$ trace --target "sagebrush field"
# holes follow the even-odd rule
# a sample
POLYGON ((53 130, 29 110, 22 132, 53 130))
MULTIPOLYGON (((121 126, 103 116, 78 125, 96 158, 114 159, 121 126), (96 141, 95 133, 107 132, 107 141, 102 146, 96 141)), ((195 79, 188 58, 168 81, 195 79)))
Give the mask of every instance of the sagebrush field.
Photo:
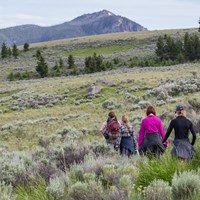
POLYGON ((103 199, 153 199, 200 199, 200 144, 199 140, 200 126, 200 85, 199 62, 181 64, 179 65, 158 67, 130 68, 125 65, 119 68, 104 72, 74 76, 66 76, 51 78, 41 78, 29 80, 8 81, 6 77, 11 70, 21 71, 30 70, 34 71, 35 61, 33 55, 37 48, 41 49, 50 66, 61 55, 65 61, 65 56, 73 52, 81 68, 81 60, 86 56, 91 54, 96 50, 107 59, 117 56, 125 62, 133 56, 150 57, 154 54, 156 38, 160 35, 167 34, 179 37, 183 35, 186 31, 194 33, 195 30, 171 30, 167 31, 160 31, 140 33, 126 33, 73 39, 37 44, 32 44, 29 52, 21 54, 18 59, 0 60, 1 75, 0 90, 0 132, 1 136, 0 145, 0 199, 34 200, 39 199, 74 200, 103 199), (169 140, 170 144, 164 155, 159 159, 150 159, 136 155, 129 159, 121 157, 111 146, 107 145, 103 137, 99 132, 102 122, 106 120, 109 111, 114 110, 119 120, 124 113, 128 115, 137 135, 142 118, 145 117, 145 108, 151 104, 156 107, 157 115, 162 119, 166 130, 173 116, 176 104, 183 104, 186 108, 188 118, 192 120, 197 134, 197 138, 195 146, 196 152, 194 159, 190 162, 182 162, 171 157, 170 152, 172 145, 173 133, 169 140))

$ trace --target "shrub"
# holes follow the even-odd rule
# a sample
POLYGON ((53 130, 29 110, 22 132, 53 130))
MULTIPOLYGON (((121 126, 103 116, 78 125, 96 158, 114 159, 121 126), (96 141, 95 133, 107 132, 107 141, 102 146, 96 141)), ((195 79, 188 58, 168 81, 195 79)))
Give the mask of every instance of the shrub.
POLYGON ((124 96, 124 97, 128 102, 133 103, 138 103, 140 99, 137 97, 129 93, 125 93, 124 96))
POLYGON ((88 155, 88 157, 87 155, 83 164, 82 163, 85 172, 90 173, 94 173, 97 175, 95 176, 100 176, 101 172, 102 174, 102 169, 106 162, 107 164, 108 160, 110 163, 110 158, 100 157, 102 156, 95 157, 97 156, 88 155))
POLYGON ((101 179, 103 184, 106 189, 107 189, 111 186, 114 185, 118 185, 120 176, 117 172, 117 166, 113 164, 108 164, 104 165, 102 169, 103 171, 103 173, 101 179))
POLYGON ((75 128, 70 126, 67 126, 62 129, 64 130, 57 130, 57 134, 63 136, 61 137, 66 137, 67 135, 68 139, 71 138, 73 139, 77 137, 78 136, 78 132, 75 128))
POLYGON ((66 171, 66 168, 69 168, 71 164, 77 163, 81 163, 84 159, 85 155, 88 154, 88 150, 86 148, 82 148, 80 149, 67 149, 62 152, 62 151, 58 153, 55 157, 56 163, 58 168, 62 170, 62 171, 66 171))
POLYGON ((89 146, 89 150, 90 148, 95 154, 95 155, 99 156, 100 155, 110 155, 112 152, 111 147, 108 145, 102 142, 95 142, 93 143, 89 146))
POLYGON ((16 198, 13 194, 12 196, 12 191, 13 189, 11 185, 6 185, 5 182, 0 182, 0 200, 15 200, 16 198))
POLYGON ((38 175, 42 177, 46 182, 49 182, 52 175, 56 173, 58 171, 51 163, 47 162, 48 163, 42 162, 40 163, 39 163, 37 167, 37 171, 38 175))
POLYGON ((138 104, 141 109, 145 109, 150 105, 152 104, 148 101, 140 101, 138 104))
POLYGON ((120 188, 122 188, 126 193, 128 197, 128 192, 129 192, 132 186, 132 180, 130 175, 123 175, 119 180, 119 184, 120 188))
POLYGON ((16 186, 18 184, 25 184, 30 181, 31 178, 34 172, 32 169, 33 169, 33 164, 29 155, 24 153, 15 153, 11 154, 5 154, 1 155, 0 160, 0 181, 4 181, 7 184, 11 184, 14 186, 16 186))
POLYGON ((123 177, 124 175, 127 176, 131 177, 131 182, 133 182, 134 183, 137 178, 139 173, 139 169, 133 164, 131 163, 130 165, 129 161, 127 164, 127 161, 124 160, 124 164, 122 166, 121 163, 118 169, 118 173, 123 177))
POLYGON ((76 165, 76 164, 70 167, 70 171, 68 176, 69 176, 70 183, 74 184, 79 181, 84 181, 84 176, 83 178, 84 171, 81 165, 76 165))
POLYGON ((107 198, 105 199, 108 200, 117 200, 115 199, 122 200, 127 200, 129 199, 126 193, 127 192, 125 192, 121 189, 117 188, 116 186, 112 186, 109 193, 107 198))
POLYGON ((153 180, 147 188, 146 191, 146 196, 147 200, 170 200, 172 196, 171 193, 171 187, 170 187, 168 182, 161 180, 154 180, 154 182, 153 180))
POLYGON ((200 103, 199 99, 195 98, 188 100, 188 102, 193 108, 194 109, 198 112, 199 110, 200 112, 200 103))
POLYGON ((199 198, 196 198, 200 196, 200 174, 196 174, 194 171, 190 171, 188 172, 186 171, 179 175, 177 175, 177 173, 173 176, 172 183, 172 194, 174 199, 186 199, 190 200, 193 199, 197 199, 199 198))
POLYGON ((116 108, 117 106, 117 100, 114 98, 110 98, 112 99, 109 99, 105 101, 102 103, 102 107, 104 108, 111 109, 109 110, 116 108))
POLYGON ((58 200, 62 198, 63 197, 64 197, 65 192, 65 188, 64 181, 59 177, 57 177, 53 179, 50 179, 50 182, 48 187, 47 185, 46 192, 49 194, 54 197, 55 200, 58 200))
POLYGON ((88 183, 96 180, 96 174, 94 173, 84 173, 83 176, 84 182, 87 182, 88 183))
POLYGON ((69 190, 69 194, 68 196, 70 200, 95 200, 100 200, 104 199, 102 189, 100 185, 96 185, 98 184, 95 182, 86 183, 80 182, 76 182, 74 185, 73 184, 69 190))

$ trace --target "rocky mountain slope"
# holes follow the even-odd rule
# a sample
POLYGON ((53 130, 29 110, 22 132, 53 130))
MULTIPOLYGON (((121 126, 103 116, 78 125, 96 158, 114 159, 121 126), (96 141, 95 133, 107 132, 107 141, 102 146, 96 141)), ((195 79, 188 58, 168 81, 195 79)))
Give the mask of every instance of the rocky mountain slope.
POLYGON ((14 42, 18 45, 22 45, 26 42, 31 43, 48 41, 67 38, 78 37, 92 35, 120 32, 136 32, 148 30, 139 24, 124 17, 116 15, 106 10, 102 10, 102 11, 90 14, 85 14, 76 18, 71 21, 67 22, 57 25, 47 27, 43 27, 35 25, 24 25, 2 29, 0 31, 0 45, 4 42, 8 45, 12 45, 14 42))

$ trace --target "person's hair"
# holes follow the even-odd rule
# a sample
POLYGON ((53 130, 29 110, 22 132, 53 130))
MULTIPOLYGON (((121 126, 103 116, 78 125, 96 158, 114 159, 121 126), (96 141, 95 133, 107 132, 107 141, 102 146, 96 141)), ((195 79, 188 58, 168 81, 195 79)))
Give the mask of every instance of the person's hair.
POLYGON ((122 118, 122 122, 127 126, 125 127, 130 128, 128 116, 127 115, 123 115, 122 118))
POLYGON ((156 115, 156 112, 154 107, 152 106, 148 106, 146 112, 147 117, 150 113, 151 114, 156 115))
POLYGON ((117 121, 117 118, 114 112, 112 111, 110 112, 109 112, 108 116, 107 123, 110 122, 111 119, 115 119, 113 120, 117 121))
POLYGON ((112 110, 110 113, 109 111, 108 117, 113 118, 115 117, 115 114, 112 110))

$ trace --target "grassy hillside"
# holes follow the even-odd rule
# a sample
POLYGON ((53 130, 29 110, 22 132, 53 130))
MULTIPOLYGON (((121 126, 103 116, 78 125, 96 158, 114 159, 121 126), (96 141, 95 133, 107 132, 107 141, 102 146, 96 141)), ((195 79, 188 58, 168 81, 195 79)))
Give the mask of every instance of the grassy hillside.
MULTIPOLYGON (((130 68, 124 67, 110 71, 86 75, 60 77, 18 81, 7 81, 5 75, 13 69, 18 70, 33 69, 35 62, 33 52, 39 47, 49 62, 57 59, 58 55, 66 56, 68 49, 78 57, 83 57, 92 53, 93 45, 106 56, 118 54, 127 59, 135 53, 141 56, 152 55, 154 43, 159 34, 172 33, 175 37, 178 33, 183 34, 188 30, 168 30, 169 31, 159 31, 139 33, 124 33, 50 42, 31 45, 31 51, 22 53, 18 59, 0 60, 1 73, 0 92, 0 132, 1 136, 0 145, 0 190, 6 199, 75 199, 113 199, 145 199, 152 196, 151 187, 155 192, 159 188, 162 192, 158 199, 162 199, 163 195, 169 196, 167 199, 182 199, 176 188, 181 187, 187 194, 195 191, 194 199, 198 199, 200 148, 199 136, 200 128, 200 84, 199 63, 190 63, 165 67, 130 68), (131 159, 121 158, 119 154, 107 145, 103 137, 99 132, 99 128, 110 110, 114 110, 119 120, 123 114, 128 114, 133 125, 137 136, 141 120, 145 115, 145 109, 148 104, 153 104, 156 108, 158 116, 162 118, 166 130, 170 121, 174 116, 174 109, 177 104, 182 104, 186 107, 187 115, 193 122, 197 131, 196 154, 192 162, 185 163, 171 158, 170 153, 172 146, 173 133, 170 137, 169 146, 161 160, 151 160, 134 155, 131 159), (185 188, 187 184, 193 186, 194 190, 188 192, 185 188), (88 93, 91 88, 100 90, 95 94, 88 93), (190 181, 190 176, 196 181, 194 187, 190 181), (161 178, 164 182, 157 182, 161 178), (181 185, 182 179, 186 181, 181 185), (130 48, 131 44, 135 48, 130 48), (163 188, 167 188, 165 192, 163 188)), ((197 30, 189 30, 194 33, 197 30)))
POLYGON ((2 73, 0 75, 0 80, 6 80, 8 75, 12 72, 13 73, 22 73, 27 72, 32 75, 37 76, 35 69, 37 64, 37 60, 35 56, 36 50, 40 50, 47 63, 49 67, 49 71, 51 71, 60 58, 63 60, 65 68, 66 74, 68 65, 67 60, 70 54, 75 57, 75 64, 79 70, 83 70, 84 66, 85 57, 93 55, 94 51, 98 55, 103 55, 104 60, 113 63, 114 58, 119 58, 119 64, 113 66, 113 68, 124 68, 129 67, 131 58, 136 57, 141 59, 146 58, 146 59, 150 58, 155 57, 155 52, 156 42, 159 36, 167 34, 175 38, 182 38, 185 33, 187 32, 192 34, 198 31, 195 29, 186 29, 182 30, 178 29, 178 30, 149 31, 144 32, 128 33, 120 33, 100 35, 68 39, 32 44, 30 44, 30 50, 26 52, 23 52, 23 47, 18 47, 21 51, 19 57, 16 59, 12 58, 0 59, 0 68, 2 73))

